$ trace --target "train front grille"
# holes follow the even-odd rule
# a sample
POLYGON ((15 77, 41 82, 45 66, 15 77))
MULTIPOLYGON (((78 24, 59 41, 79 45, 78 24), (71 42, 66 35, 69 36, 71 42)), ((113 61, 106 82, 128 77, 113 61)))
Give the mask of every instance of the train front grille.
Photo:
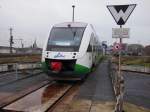
POLYGON ((61 60, 49 59, 45 59, 47 65, 49 70, 53 71, 54 69, 54 68, 60 72, 63 71, 74 71, 76 60, 61 60))

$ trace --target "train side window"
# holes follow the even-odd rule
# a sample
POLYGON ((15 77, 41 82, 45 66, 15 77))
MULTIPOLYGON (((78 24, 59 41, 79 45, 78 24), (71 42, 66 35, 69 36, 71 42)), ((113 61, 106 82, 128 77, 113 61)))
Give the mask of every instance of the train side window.
POLYGON ((91 33, 89 45, 88 44, 87 52, 92 52, 92 47, 93 39, 93 35, 95 34, 91 33))
POLYGON ((88 46, 87 52, 92 52, 92 45, 91 47, 90 42, 88 46))

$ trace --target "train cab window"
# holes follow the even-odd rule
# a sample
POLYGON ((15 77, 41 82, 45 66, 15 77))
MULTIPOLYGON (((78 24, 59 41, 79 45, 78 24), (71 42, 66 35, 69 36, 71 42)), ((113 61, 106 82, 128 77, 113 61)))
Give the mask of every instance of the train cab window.
POLYGON ((85 28, 86 27, 56 27, 52 28, 49 38, 48 43, 48 47, 47 46, 48 50, 53 50, 53 49, 53 47, 55 48, 64 47, 67 49, 68 48, 72 48, 73 51, 77 51, 79 48, 83 35, 85 28), (52 49, 50 49, 48 48, 52 48, 52 49))

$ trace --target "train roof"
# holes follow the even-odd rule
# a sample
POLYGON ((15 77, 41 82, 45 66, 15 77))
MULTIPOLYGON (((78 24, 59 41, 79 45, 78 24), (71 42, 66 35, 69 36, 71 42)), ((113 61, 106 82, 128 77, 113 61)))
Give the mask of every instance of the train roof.
POLYGON ((69 24, 71 27, 85 27, 89 24, 88 23, 78 22, 63 22, 65 23, 60 23, 53 26, 56 27, 68 27, 69 24))

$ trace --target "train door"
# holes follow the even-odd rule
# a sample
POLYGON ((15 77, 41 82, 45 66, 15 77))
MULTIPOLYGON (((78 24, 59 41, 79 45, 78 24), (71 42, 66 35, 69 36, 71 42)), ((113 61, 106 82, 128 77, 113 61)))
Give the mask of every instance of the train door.
POLYGON ((92 57, 92 66, 95 66, 95 45, 94 41, 95 43, 94 34, 93 32, 91 35, 91 40, 92 52, 91 51, 92 57))

